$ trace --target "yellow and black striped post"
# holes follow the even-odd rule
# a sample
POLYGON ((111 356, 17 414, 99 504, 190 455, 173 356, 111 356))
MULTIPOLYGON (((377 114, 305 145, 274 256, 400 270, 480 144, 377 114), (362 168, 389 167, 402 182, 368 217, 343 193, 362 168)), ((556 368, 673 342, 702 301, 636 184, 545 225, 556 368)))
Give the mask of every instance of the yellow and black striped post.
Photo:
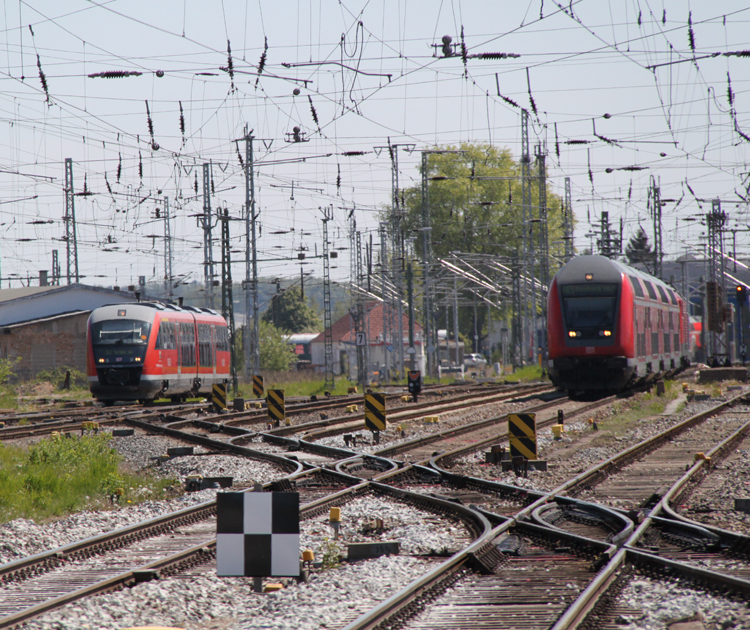
POLYGON ((212 387, 212 401, 215 411, 219 412, 226 409, 227 405, 227 386, 223 383, 215 383, 212 387))
POLYGON ((534 413, 528 413, 526 414, 508 414, 508 430, 511 458, 521 456, 528 460, 537 460, 536 422, 534 413))
POLYGON ((384 431, 386 428, 386 407, 385 394, 380 393, 365 394, 364 400, 365 412, 365 424, 366 428, 372 431, 384 431))
POLYGON ((268 417, 275 422, 280 422, 285 419, 285 391, 278 389, 268 389, 266 398, 268 417))
POLYGON ((262 375, 253 375, 253 394, 255 398, 263 398, 264 392, 264 381, 262 375))

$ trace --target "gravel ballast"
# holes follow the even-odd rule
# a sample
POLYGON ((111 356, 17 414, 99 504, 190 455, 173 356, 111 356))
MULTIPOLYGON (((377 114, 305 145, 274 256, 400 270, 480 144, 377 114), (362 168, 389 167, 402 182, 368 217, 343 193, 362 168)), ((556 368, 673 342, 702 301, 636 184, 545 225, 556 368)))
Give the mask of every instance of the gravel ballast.
POLYGON ((335 541, 327 517, 319 517, 301 522, 301 549, 312 548, 318 561, 334 562, 339 553, 345 554, 346 544, 351 542, 395 540, 401 543, 400 555, 342 564, 336 568, 313 571, 307 584, 285 579, 286 588, 276 593, 263 595, 254 593, 252 579, 216 578, 214 566, 205 566, 206 571, 185 579, 176 578, 160 580, 74 603, 30 622, 25 627, 40 630, 115 630, 125 627, 151 624, 199 629, 267 628, 280 630, 329 628, 338 627, 370 608, 427 571, 439 560, 422 554, 450 553, 466 546, 470 539, 462 526, 404 503, 369 495, 356 499, 342 506, 340 538, 335 541), (377 517, 384 521, 384 530, 374 535, 363 535, 361 526, 377 517))

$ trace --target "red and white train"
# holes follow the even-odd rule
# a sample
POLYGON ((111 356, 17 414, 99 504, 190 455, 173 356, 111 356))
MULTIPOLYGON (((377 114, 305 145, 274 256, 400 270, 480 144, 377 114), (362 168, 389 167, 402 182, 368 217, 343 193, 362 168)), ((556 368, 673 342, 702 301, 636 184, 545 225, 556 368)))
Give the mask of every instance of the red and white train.
POLYGON ((91 393, 107 406, 119 401, 137 400, 145 403, 164 396, 176 401, 196 396, 210 394, 214 383, 227 383, 230 377, 230 346, 227 323, 218 313, 209 309, 145 302, 110 305, 95 309, 88 319, 87 348, 88 381, 91 393))
POLYGON ((621 263, 596 254, 573 258, 555 274, 548 295, 548 367, 551 379, 557 387, 574 394, 594 390, 616 391, 688 365, 690 343, 687 304, 682 297, 661 280, 621 263))

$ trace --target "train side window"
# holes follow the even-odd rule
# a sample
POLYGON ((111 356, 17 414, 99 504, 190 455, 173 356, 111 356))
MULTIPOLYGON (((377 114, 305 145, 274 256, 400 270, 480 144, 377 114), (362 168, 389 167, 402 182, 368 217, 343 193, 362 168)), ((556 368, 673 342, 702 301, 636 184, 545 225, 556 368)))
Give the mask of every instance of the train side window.
POLYGON ((674 291, 670 289, 667 289, 667 291, 671 304, 675 305, 679 304, 677 302, 676 295, 674 291))
POLYGON ((635 293, 637 297, 644 297, 642 286, 639 279, 635 276, 629 275, 629 278, 633 287, 635 293))
POLYGON ((215 330, 216 330, 217 338, 216 347, 218 351, 228 352, 230 350, 229 343, 228 331, 227 327, 222 326, 218 326, 215 330))
POLYGON ((653 300, 657 300, 657 295, 653 285, 651 282, 646 280, 647 281, 644 281, 645 286, 650 298, 653 300))
POLYGON ((193 323, 179 323, 180 331, 181 353, 180 352, 181 365, 185 367, 195 367, 195 331, 193 323))
POLYGON ((668 304, 669 300, 665 291, 663 287, 657 284, 657 288, 661 297, 663 303, 668 304))
POLYGON ((213 355, 211 328, 211 324, 198 324, 198 336, 199 358, 200 367, 212 367, 215 363, 213 355))

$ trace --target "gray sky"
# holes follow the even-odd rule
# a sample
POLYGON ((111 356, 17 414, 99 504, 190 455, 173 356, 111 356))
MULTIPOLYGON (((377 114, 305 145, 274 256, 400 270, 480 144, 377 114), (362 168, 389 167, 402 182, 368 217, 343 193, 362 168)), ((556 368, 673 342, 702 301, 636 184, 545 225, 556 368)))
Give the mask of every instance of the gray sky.
MULTIPOLYGON (((443 0, 169 1, 3 1, 0 53, 0 273, 4 282, 51 268, 51 249, 58 249, 65 274, 64 159, 73 158, 75 192, 90 191, 93 195, 76 197, 80 270, 86 283, 127 285, 143 274, 149 281, 163 278, 163 224, 154 217, 165 196, 172 200, 175 276, 202 281, 202 236, 194 217, 203 207, 192 188, 203 164, 211 161, 215 191, 210 203, 241 217, 245 181, 234 141, 249 127, 256 135, 257 191, 263 235, 259 241, 262 275, 297 276, 296 248, 321 246, 321 207, 333 206, 332 246, 347 248, 350 211, 359 230, 377 230, 377 210, 390 199, 391 176, 387 142, 416 145, 415 153, 399 152, 401 186, 416 185, 418 149, 464 142, 491 142, 520 154, 520 111, 497 94, 531 110, 530 90, 538 113, 532 116, 531 145, 547 144, 550 186, 562 195, 565 177, 571 177, 578 249, 588 246, 589 220, 607 210, 616 223, 622 216, 627 240, 641 224, 652 234, 646 199, 651 176, 660 180, 663 200, 665 249, 671 256, 700 243, 701 225, 691 219, 711 206, 697 199, 722 198, 736 228, 747 228, 747 160, 750 132, 747 110, 750 59, 722 54, 750 49, 747 37, 750 6, 734 1, 690 3, 670 0, 504 2, 443 0), (462 27, 468 53, 514 53, 521 57, 493 60, 434 57, 434 46, 447 34, 460 43, 462 27), (142 74, 121 78, 88 77, 108 70, 142 74), (296 124, 309 142, 285 142, 296 124), (146 100, 159 150, 151 150, 146 100), (232 50, 233 80, 228 73, 227 41, 232 50), (267 38, 264 71, 256 76, 267 38), (37 57, 47 85, 44 92, 37 57), (185 132, 179 127, 181 103, 185 132)), ((244 256, 243 227, 232 223, 234 258, 244 256)), ((342 250, 334 278, 348 277, 348 251, 342 250)), ((747 233, 737 233, 740 253, 749 254, 747 233)), ((244 278, 244 262, 234 264, 233 278, 244 278)), ((319 260, 304 268, 321 275, 319 260)))

